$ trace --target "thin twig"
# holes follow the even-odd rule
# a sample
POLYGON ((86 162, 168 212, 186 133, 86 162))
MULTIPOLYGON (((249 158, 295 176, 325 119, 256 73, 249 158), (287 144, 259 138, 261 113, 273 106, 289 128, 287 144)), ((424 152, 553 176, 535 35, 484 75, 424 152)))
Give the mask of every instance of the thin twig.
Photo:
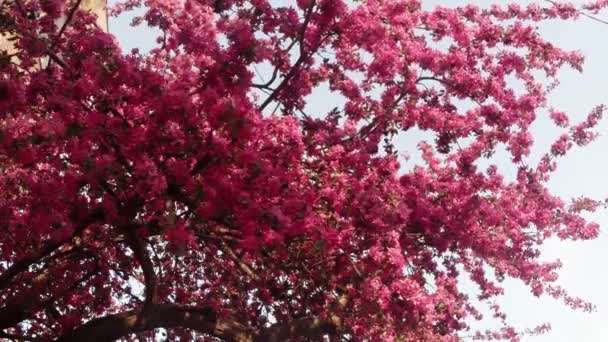
POLYGON ((67 16, 65 21, 59 31, 55 38, 53 43, 49 49, 53 49, 57 44, 61 36, 64 32, 72 20, 76 11, 80 6, 82 0, 76 0, 76 2, 74 6, 70 9, 70 11, 67 16))
MULTIPOLYGON (((588 18, 601 23, 604 24, 608 25, 608 21, 606 21, 591 15, 584 12, 583 10, 577 9, 576 12, 581 15, 588 18)), ((556 6, 559 4, 552 0, 544 0, 547 2, 555 6, 556 6)))
POLYGON ((257 274, 252 270, 250 266, 239 258, 234 251, 229 245, 224 242, 220 245, 221 250, 225 252, 237 265, 241 271, 251 278, 253 281, 260 282, 261 280, 257 274))
POLYGON ((133 226, 129 226, 124 229, 127 236, 129 245, 141 267, 144 275, 145 294, 144 311, 156 304, 157 298, 157 285, 156 274, 154 270, 154 265, 149 256, 147 250, 146 245, 135 229, 137 228, 133 226))
POLYGON ((313 1, 308 10, 303 23, 302 28, 299 34, 299 39, 295 40, 300 42, 300 56, 285 76, 281 82, 268 98, 260 105, 259 110, 261 112, 279 95, 282 90, 296 73, 299 69, 301 64, 305 61, 309 53, 306 53, 303 40, 305 35, 306 30, 313 10, 316 5, 315 1, 313 1))

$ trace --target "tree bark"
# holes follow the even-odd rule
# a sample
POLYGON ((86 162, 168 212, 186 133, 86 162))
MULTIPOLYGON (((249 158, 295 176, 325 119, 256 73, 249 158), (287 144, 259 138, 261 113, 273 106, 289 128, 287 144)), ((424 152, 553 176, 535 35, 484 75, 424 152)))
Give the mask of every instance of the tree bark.
POLYGON ((324 335, 338 331, 341 323, 337 317, 332 317, 329 321, 318 318, 306 318, 298 319, 285 323, 278 323, 261 331, 257 331, 233 319, 225 319, 219 318, 213 309, 177 305, 173 304, 154 304, 148 311, 132 310, 95 319, 58 338, 55 342, 76 342, 83 341, 92 342, 111 341, 130 334, 142 332, 159 328, 173 328, 178 327, 191 329, 227 342, 272 342, 287 341, 296 337, 306 337, 310 339, 320 339, 324 335))
POLYGON ((129 334, 141 332, 158 328, 167 328, 180 327, 192 329, 225 341, 236 342, 251 342, 255 340, 252 332, 243 325, 233 320, 218 319, 213 309, 182 306, 170 304, 155 304, 145 311, 133 310, 94 319, 56 340, 58 342, 76 342, 83 341, 92 342, 111 341, 129 334))
MULTIPOLYGON (((14 326, 23 321, 28 319, 37 308, 40 309, 45 308, 54 303, 57 299, 62 297, 72 291, 82 283, 89 279, 98 271, 97 266, 90 271, 84 274, 80 279, 76 280, 73 284, 66 288, 47 298, 42 298, 39 292, 30 290, 26 295, 22 295, 20 299, 14 302, 8 303, 1 307, 0 308, 0 330, 6 329, 14 326)), ((48 280, 48 274, 43 274, 42 277, 48 280)))
POLYGON ((320 340, 323 335, 336 333, 340 327, 340 321, 338 317, 332 316, 330 320, 326 320, 315 317, 298 319, 284 323, 278 323, 263 331, 259 339, 260 342, 276 342, 289 341, 297 337, 306 337, 309 339, 313 339, 317 338, 320 340))

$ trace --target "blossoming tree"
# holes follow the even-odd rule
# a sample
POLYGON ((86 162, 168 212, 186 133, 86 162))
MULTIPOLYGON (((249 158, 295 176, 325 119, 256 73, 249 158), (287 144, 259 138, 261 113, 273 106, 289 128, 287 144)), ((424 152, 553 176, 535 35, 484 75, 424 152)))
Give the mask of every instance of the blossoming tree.
MULTIPOLYGON (((501 282, 505 277, 522 280, 536 296, 546 294, 562 299, 571 307, 588 307, 556 285, 558 263, 541 262, 539 248, 547 238, 590 239, 598 234, 598 226, 581 218, 581 211, 594 209, 597 203, 582 199, 571 205, 550 193, 545 184, 556 167, 555 160, 574 146, 588 143, 603 109, 599 106, 582 122, 570 123, 567 114, 547 109, 546 96, 560 67, 582 68, 580 54, 561 50, 539 37, 535 23, 547 19, 575 19, 581 14, 573 5, 557 4, 422 9, 419 0, 299 0, 291 4, 266 0, 147 0, 145 14, 140 21, 159 30, 158 45, 148 53, 121 51, 113 37, 99 28, 93 15, 77 10, 80 0, 4 0, 0 7, 0 33, 14 37, 15 51, 0 52, 0 337, 16 340, 103 341, 121 338, 244 341, 458 341, 472 318, 481 319, 478 307, 465 294, 455 278, 467 275, 480 289, 479 299, 490 303, 503 292, 501 282), (549 115, 564 133, 538 163, 527 159, 533 140, 529 128, 538 115, 549 115), (307 96, 324 85, 343 102, 330 112, 307 112, 307 96), (490 162, 494 151, 505 148, 518 171, 514 180, 506 177, 490 162), (413 146, 394 146, 393 137, 421 129, 435 138, 413 146), (403 149, 419 148, 424 162, 406 170, 399 163, 403 149), (271 70, 263 80, 255 76, 255 67, 271 70), (39 58, 49 58, 45 68, 33 68, 39 58)), ((519 334, 506 323, 497 333, 477 337, 516 339, 519 334)), ((117 4, 116 13, 143 5, 137 0, 117 4)), ((606 4, 600 1, 584 10, 597 11, 606 4)), ((495 307, 497 318, 505 318, 500 308, 495 307)))

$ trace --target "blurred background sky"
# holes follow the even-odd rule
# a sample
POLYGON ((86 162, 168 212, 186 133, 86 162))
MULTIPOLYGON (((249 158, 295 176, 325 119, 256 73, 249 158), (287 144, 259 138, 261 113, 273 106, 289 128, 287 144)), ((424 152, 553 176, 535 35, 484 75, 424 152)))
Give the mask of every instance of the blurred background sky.
MULTIPOLYGON (((572 311, 560 302, 549 298, 535 298, 520 281, 505 280, 505 295, 498 300, 505 310, 511 323, 517 328, 523 330, 547 322, 552 326, 551 332, 540 336, 525 336, 523 342, 608 341, 608 267, 604 266, 608 259, 608 210, 602 210, 588 217, 601 224, 602 234, 595 241, 577 242, 549 241, 543 248, 543 256, 548 260, 558 258, 564 263, 560 275, 560 283, 574 295, 580 296, 596 305, 597 310, 592 313, 572 311)), ((569 113, 573 122, 582 121, 595 105, 608 102, 608 25, 586 18, 574 22, 553 21, 540 24, 539 28, 543 36, 563 48, 582 51, 586 58, 583 74, 570 70, 563 70, 560 75, 561 85, 548 97, 551 106, 569 113)), ((583 148, 574 148, 570 154, 560 160, 559 166, 550 183, 553 193, 568 198, 584 195, 598 199, 608 198, 608 182, 604 180, 608 174, 608 160, 605 155, 608 150, 608 117, 599 126, 600 137, 592 144, 583 148)), ((124 15, 118 18, 110 18, 110 31, 116 35, 124 51, 137 47, 145 51, 154 45, 155 33, 149 29, 141 27, 130 27, 132 15, 124 15)), ((536 142, 531 159, 536 160, 545 152, 560 133, 545 115, 540 114, 533 132, 536 142)), ((326 112, 341 101, 324 87, 309 97, 307 112, 326 112)), ((398 136, 397 143, 400 150, 411 154, 411 159, 405 163, 404 168, 408 169, 419 161, 416 151, 416 143, 426 136, 418 131, 398 136)), ((450 7, 474 3, 484 7, 494 3, 505 4, 511 1, 423 0, 423 6, 428 9, 438 5, 450 7)), ((504 154, 498 154, 496 161, 506 175, 515 171, 504 154)), ((472 325, 479 328, 497 327, 490 322, 472 325)), ((608 20, 608 11, 597 16, 608 20)), ((547 5, 547 1, 537 0, 538 5, 547 5)), ((468 287, 467 280, 462 280, 463 287, 468 287)), ((514 1, 521 4, 526 4, 532 1, 514 1)), ((576 0, 576 4, 581 5, 584 1, 576 0)))

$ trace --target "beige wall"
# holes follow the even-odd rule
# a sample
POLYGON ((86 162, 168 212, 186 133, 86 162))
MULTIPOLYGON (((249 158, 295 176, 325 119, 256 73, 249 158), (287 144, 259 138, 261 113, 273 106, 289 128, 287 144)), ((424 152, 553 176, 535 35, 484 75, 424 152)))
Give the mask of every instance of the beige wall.
POLYGON ((108 31, 108 21, 106 9, 106 0, 81 0, 81 8, 91 11, 97 15, 97 23, 104 31, 108 31))
POLYGON ((6 51, 10 54, 12 54, 14 50, 12 47, 10 42, 8 41, 7 40, 7 36, 0 34, 0 51, 6 51))

